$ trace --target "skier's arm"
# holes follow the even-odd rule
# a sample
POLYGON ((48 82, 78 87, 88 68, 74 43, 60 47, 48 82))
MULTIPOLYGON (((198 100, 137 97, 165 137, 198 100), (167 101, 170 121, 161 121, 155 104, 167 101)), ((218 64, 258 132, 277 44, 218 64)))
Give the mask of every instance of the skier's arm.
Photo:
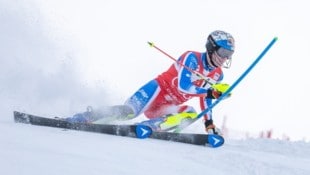
POLYGON ((188 52, 186 55, 182 55, 185 57, 183 60, 182 64, 186 66, 186 69, 185 67, 180 65, 179 69, 178 80, 179 80, 178 83, 179 90, 187 94, 196 95, 207 95, 207 89, 202 87, 197 86, 193 84, 193 82, 202 78, 194 74, 193 71, 188 70, 188 67, 189 69, 197 71, 198 67, 198 58, 192 52, 188 52))

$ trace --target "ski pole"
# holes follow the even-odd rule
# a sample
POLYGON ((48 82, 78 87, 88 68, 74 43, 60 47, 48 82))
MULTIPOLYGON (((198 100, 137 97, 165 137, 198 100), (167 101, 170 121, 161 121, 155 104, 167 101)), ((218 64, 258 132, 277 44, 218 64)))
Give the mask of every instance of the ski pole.
POLYGON ((229 94, 231 93, 231 92, 244 78, 253 68, 262 58, 272 46, 277 40, 279 38, 275 37, 273 39, 268 45, 262 52, 254 61, 245 71, 231 86, 228 90, 224 93, 213 103, 206 109, 200 113, 197 117, 197 119, 201 118, 204 115, 211 110, 221 101, 229 94))
POLYGON ((183 64, 179 61, 164 51, 157 47, 154 43, 150 42, 147 43, 152 47, 153 47, 168 57, 179 64, 192 73, 196 75, 200 78, 204 80, 206 81, 204 82, 211 84, 209 85, 214 85, 210 82, 210 78, 206 77, 202 74, 194 70, 183 64))

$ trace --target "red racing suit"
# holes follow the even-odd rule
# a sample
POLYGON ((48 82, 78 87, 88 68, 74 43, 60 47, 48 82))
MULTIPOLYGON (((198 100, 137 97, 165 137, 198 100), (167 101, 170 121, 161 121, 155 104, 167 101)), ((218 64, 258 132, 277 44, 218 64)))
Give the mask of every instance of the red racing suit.
MULTIPOLYGON (((203 79, 195 73, 197 72, 205 77, 211 78, 214 83, 220 82, 223 78, 223 73, 221 68, 215 68, 209 65, 207 61, 207 56, 206 52, 186 51, 188 52, 183 53, 175 63, 170 66, 168 70, 164 72, 154 79, 150 81, 143 86, 128 99, 125 103, 133 108, 136 116, 144 113, 146 117, 151 119, 174 113, 187 112, 196 112, 194 108, 190 106, 182 104, 194 97, 200 98, 200 104, 201 110, 205 110, 211 103, 213 99, 206 98, 208 89, 211 87, 210 84, 206 84, 204 79, 203 79)), ((212 119, 212 110, 203 117, 208 120, 212 119)))

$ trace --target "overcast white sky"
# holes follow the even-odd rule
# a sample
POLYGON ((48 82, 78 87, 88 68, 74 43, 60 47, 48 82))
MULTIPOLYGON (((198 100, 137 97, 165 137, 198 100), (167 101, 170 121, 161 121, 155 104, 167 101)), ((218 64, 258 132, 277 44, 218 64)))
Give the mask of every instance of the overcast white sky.
MULTIPOLYGON (((208 34, 214 30, 220 29, 230 32, 236 40, 236 49, 231 68, 224 71, 224 82, 231 84, 241 75, 274 37, 280 38, 253 70, 235 89, 231 98, 222 102, 213 110, 215 121, 220 125, 226 115, 228 128, 254 132, 273 128, 275 136, 281 137, 283 133, 295 139, 303 139, 309 132, 307 102, 310 96, 307 88, 310 84, 305 77, 309 73, 305 59, 309 50, 307 42, 310 38, 308 19, 309 14, 305 0, 265 0, 255 1, 237 0, 233 1, 227 0, 217 1, 203 0, 179 1, 107 0, 103 1, 97 0, 82 1, 70 0, 36 0, 20 1, 0 0, 0 21, 2 21, 0 45, 1 65, 1 79, 3 86, 1 90, 2 104, 9 105, 3 114, 12 114, 7 110, 20 109, 29 112, 48 114, 53 110, 53 115, 68 115, 84 109, 86 105, 120 104, 138 88, 146 82, 168 68, 173 61, 147 45, 147 41, 151 41, 176 58, 187 50, 204 51, 204 45, 208 34), (47 88, 51 89, 49 94, 45 94, 47 88)), ((197 100, 189 101, 199 110, 197 100)))

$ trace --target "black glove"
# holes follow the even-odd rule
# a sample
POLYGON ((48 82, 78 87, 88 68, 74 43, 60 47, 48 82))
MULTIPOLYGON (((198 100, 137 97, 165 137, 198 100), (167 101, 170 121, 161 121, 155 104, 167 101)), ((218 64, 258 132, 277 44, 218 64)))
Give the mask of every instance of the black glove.
POLYGON ((206 120, 204 124, 205 124, 205 128, 207 133, 210 134, 214 134, 221 135, 221 133, 220 129, 216 127, 213 123, 213 122, 212 118, 211 120, 206 120))
MULTIPOLYGON (((230 88, 229 84, 221 83, 217 83, 213 85, 212 86, 212 87, 208 89, 206 98, 216 99, 218 98, 230 88)), ((227 95, 226 98, 231 96, 231 93, 227 95)))
POLYGON ((222 93, 212 89, 208 89, 207 91, 207 95, 206 98, 216 99, 220 97, 222 94, 222 93))

